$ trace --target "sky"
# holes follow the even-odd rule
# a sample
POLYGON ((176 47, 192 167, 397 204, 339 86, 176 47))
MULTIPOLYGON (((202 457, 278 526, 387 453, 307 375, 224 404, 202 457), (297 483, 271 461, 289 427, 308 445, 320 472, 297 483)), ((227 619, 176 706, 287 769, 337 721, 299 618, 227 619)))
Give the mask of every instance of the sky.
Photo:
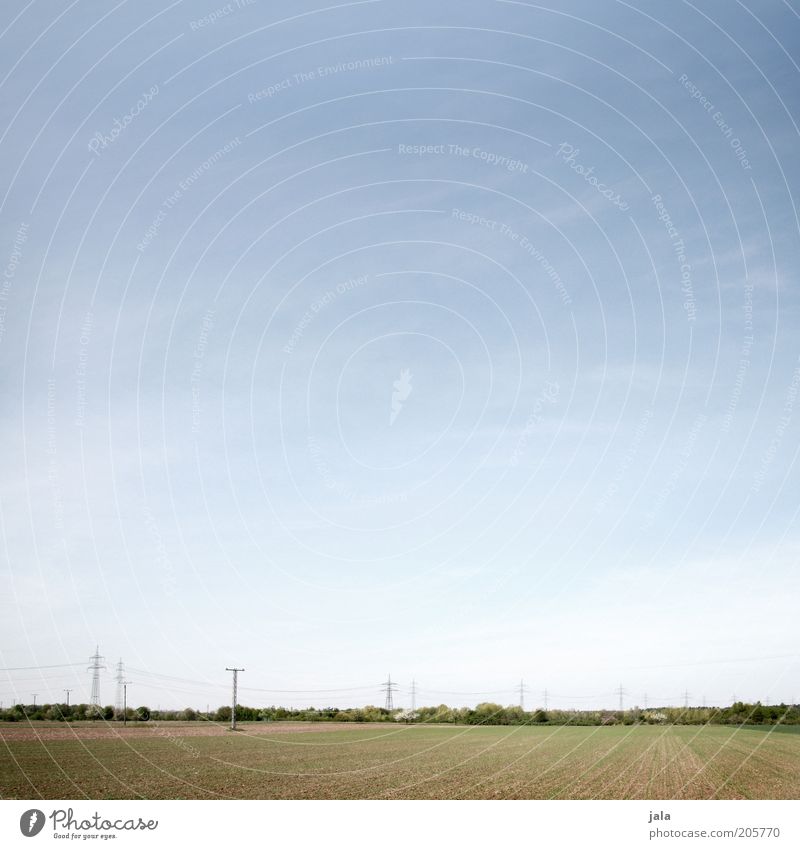
POLYGON ((399 683, 394 703, 407 706, 415 680, 420 704, 514 703, 522 679, 526 703, 570 708, 614 706, 621 685, 627 704, 728 704, 732 698, 778 702, 800 699, 797 627, 800 391, 798 159, 800 9, 795 2, 455 2, 174 2, 9 2, 0 36, 0 264, 0 437, 4 449, 0 491, 0 701, 89 700, 88 658, 100 646, 102 702, 114 703, 115 665, 122 658, 132 702, 165 707, 218 705, 229 697, 229 666, 242 666, 240 702, 257 705, 381 705, 387 675, 399 683))

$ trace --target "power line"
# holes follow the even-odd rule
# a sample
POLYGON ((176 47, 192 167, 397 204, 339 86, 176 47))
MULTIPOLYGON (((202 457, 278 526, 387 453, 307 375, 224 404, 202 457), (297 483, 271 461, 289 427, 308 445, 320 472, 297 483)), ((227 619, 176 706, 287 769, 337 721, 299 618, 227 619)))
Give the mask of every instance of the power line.
POLYGON ((60 673, 48 675, 44 673, 33 676, 18 677, 9 675, 4 679, 0 683, 18 686, 32 682, 50 685, 52 682, 65 680, 74 681, 78 673, 74 672, 71 673, 60 673))
POLYGON ((786 654, 759 656, 751 656, 745 657, 710 660, 692 661, 684 663, 661 664, 655 665, 625 667, 628 669, 652 669, 675 668, 690 666, 710 665, 734 663, 747 662, 756 662, 768 660, 791 659, 795 659, 800 658, 800 654, 795 653, 791 654, 786 654))
POLYGON ((241 690, 274 693, 297 694, 333 693, 350 692, 373 690, 375 685, 348 688, 315 689, 307 690, 285 690, 250 687, 242 687, 241 690))
MULTIPOLYGON (((284 689, 249 687, 242 686, 238 689, 249 691, 258 692, 293 694, 334 693, 343 692, 350 692, 374 690, 376 684, 369 684, 356 687, 317 689, 284 689)), ((145 675, 153 677, 206 687, 225 687, 226 685, 206 680, 190 679, 127 666, 128 671, 137 675, 145 675)))
POLYGON ((228 686, 219 683, 207 680, 192 679, 141 669, 129 666, 127 668, 129 672, 139 675, 144 675, 176 681, 184 683, 196 684, 202 686, 212 686, 219 687, 228 686))
MULTIPOLYGON (((522 710, 531 689, 522 680, 512 688, 487 691, 442 691, 419 687, 414 678, 409 688, 399 685, 389 676, 387 681, 377 684, 348 687, 303 689, 242 687, 255 701, 261 701, 255 694, 272 694, 298 697, 287 701, 296 702, 307 696, 311 704, 322 701, 312 696, 328 694, 333 704, 337 704, 350 694, 374 692, 380 686, 390 710, 395 710, 395 701, 401 699, 415 710, 417 705, 430 697, 471 697, 513 704, 517 699, 522 710)), ((92 673, 91 704, 97 706, 101 703, 100 683, 107 687, 114 680, 117 686, 116 709, 121 710, 121 681, 129 674, 144 688, 150 687, 195 695, 203 701, 226 684, 215 681, 192 679, 126 666, 121 660, 112 665, 113 673, 101 674, 107 668, 97 646, 87 669, 92 673), (182 682, 188 689, 181 690, 180 686, 171 682, 182 682)), ((81 692, 82 688, 76 681, 70 689, 60 682, 68 678, 72 684, 79 673, 75 668, 82 664, 65 663, 1 668, 0 672, 7 675, 6 683, 14 692, 10 694, 18 700, 18 693, 26 693, 31 683, 49 690, 41 697, 46 705, 56 693, 65 693, 69 704, 71 691, 81 692), (36 671, 37 675, 16 676, 16 671, 36 671)), ((599 700, 610 695, 617 698, 620 711, 624 711, 625 702, 631 698, 621 683, 614 691, 589 695, 575 695, 553 694, 547 688, 540 692, 546 711, 551 699, 557 704, 562 700, 599 700)), ((644 708, 649 709, 651 705, 681 705, 688 710, 692 697, 687 689, 674 697, 653 697, 645 692, 643 698, 644 708)), ((740 660, 755 660, 770 657, 796 657, 800 654, 742 658, 740 660)), ((708 701, 705 695, 694 698, 695 704, 705 707, 708 701)), ((735 692, 730 700, 732 704, 738 703, 739 698, 735 692)), ((772 701, 767 697, 765 703, 772 701)))
POLYGON ((604 698, 610 695, 616 695, 618 691, 614 690, 612 691, 607 691, 602 693, 586 695, 575 695, 573 694, 569 695, 558 693, 555 694, 548 691, 550 697, 562 699, 574 700, 589 699, 599 699, 604 698))
POLYGON ((423 692, 431 694, 440 695, 473 696, 509 694, 518 692, 518 688, 506 688, 506 689, 486 691, 446 691, 427 689, 417 691, 419 692, 423 692))
POLYGON ((138 677, 131 679, 131 683, 136 683, 147 688, 155 689, 169 693, 180 693, 198 697, 205 696, 202 691, 186 689, 173 685, 168 685, 140 679, 138 677))

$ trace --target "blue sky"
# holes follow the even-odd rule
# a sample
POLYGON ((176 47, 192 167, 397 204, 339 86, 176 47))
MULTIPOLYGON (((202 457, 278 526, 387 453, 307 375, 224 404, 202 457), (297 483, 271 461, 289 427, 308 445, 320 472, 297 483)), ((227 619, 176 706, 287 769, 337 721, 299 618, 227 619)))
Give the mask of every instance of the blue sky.
MULTIPOLYGON (((14 4, 2 37, 2 288, 0 433, 5 447, 0 506, 3 601, 0 660, 5 668, 80 663, 97 643, 109 660, 125 659, 137 702, 178 706, 224 702, 227 665, 247 667, 243 702, 374 703, 388 671, 406 689, 414 676, 425 702, 475 703, 479 692, 510 703, 519 678, 561 707, 614 703, 613 687, 666 700, 797 699, 798 426, 798 92, 800 13, 792 4, 566 2, 555 8, 509 2, 213 3, 14 4)), ((4 673, 3 699, 55 698, 66 685, 88 698, 88 675, 79 667, 4 673)))

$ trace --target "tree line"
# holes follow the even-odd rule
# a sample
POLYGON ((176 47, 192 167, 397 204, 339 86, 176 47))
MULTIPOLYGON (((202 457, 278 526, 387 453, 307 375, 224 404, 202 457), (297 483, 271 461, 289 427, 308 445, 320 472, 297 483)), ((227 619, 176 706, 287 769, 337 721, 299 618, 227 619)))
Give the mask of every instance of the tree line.
MULTIPOLYGON (((800 725, 800 705, 765 705, 740 701, 726 707, 662 707, 643 709, 637 707, 621 711, 601 710, 570 711, 538 708, 527 712, 518 706, 503 706, 489 701, 470 707, 455 708, 444 705, 421 707, 413 711, 406 709, 389 710, 374 706, 342 709, 333 707, 296 709, 274 706, 261 708, 237 705, 237 721, 351 722, 355 723, 398 722, 413 724, 496 725, 593 725, 677 724, 686 725, 718 724, 725 725, 800 725)), ((31 705, 17 704, 0 711, 0 721, 12 722, 38 720, 75 722, 96 720, 117 721, 125 718, 132 722, 165 721, 209 721, 227 724, 231 718, 231 707, 227 705, 208 712, 187 708, 180 710, 156 710, 146 706, 127 709, 127 717, 112 706, 99 707, 86 704, 53 704, 31 705)))

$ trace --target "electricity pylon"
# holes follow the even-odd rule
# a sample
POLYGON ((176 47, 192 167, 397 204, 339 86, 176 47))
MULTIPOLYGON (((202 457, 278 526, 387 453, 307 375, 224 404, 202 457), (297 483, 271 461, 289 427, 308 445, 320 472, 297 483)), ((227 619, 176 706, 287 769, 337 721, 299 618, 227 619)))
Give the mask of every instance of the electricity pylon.
POLYGON ((99 655, 99 646, 97 646, 95 654, 90 659, 90 666, 86 668, 92 672, 91 705, 100 707, 100 670, 106 668, 103 657, 99 655))

